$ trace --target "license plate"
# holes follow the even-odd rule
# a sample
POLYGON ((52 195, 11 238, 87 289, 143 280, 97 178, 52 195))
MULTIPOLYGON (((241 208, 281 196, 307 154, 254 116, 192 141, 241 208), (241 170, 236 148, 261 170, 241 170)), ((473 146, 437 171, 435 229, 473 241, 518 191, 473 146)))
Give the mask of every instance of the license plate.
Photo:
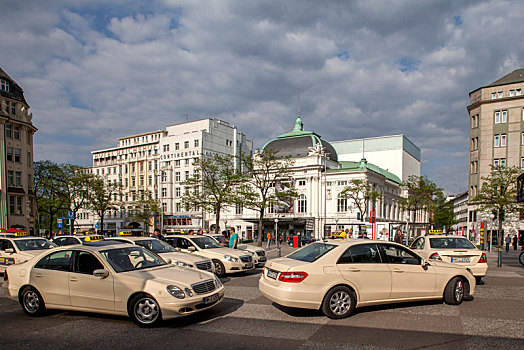
POLYGON ((219 294, 217 293, 207 297, 203 298, 203 304, 208 304, 217 301, 219 298, 219 294))
POLYGON ((464 258, 466 257, 460 258, 453 258, 452 256, 451 261, 452 262, 462 263, 465 262, 470 262, 470 258, 464 258))
POLYGON ((249 269, 253 267, 253 263, 249 263, 244 265, 244 269, 249 269))
POLYGON ((269 278, 276 279, 278 274, 278 272, 273 270, 269 270, 268 268, 267 273, 267 277, 269 278))

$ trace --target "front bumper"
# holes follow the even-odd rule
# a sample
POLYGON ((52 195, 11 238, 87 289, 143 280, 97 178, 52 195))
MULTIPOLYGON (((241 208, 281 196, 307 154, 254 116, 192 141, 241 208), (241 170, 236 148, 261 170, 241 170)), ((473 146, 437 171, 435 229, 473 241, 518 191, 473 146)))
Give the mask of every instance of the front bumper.
POLYGON ((252 270, 255 268, 255 264, 253 261, 249 263, 239 262, 234 262, 223 259, 221 261, 225 267, 226 273, 232 273, 252 270))
POLYGON ((200 296, 198 298, 194 297, 186 299, 182 299, 172 300, 176 298, 174 298, 160 303, 160 307, 162 312, 162 316, 163 320, 167 320, 193 314, 211 308, 216 305, 223 301, 224 295, 225 290, 223 286, 221 289, 216 290, 212 293, 200 296), (203 303, 204 298, 210 297, 215 294, 218 294, 218 299, 215 301, 208 304, 203 303))

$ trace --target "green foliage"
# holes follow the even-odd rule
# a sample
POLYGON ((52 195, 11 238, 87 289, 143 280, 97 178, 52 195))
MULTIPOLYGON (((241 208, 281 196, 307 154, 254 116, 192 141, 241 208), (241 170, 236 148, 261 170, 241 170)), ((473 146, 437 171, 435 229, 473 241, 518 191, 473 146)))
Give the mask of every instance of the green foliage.
MULTIPOLYGON (((523 171, 517 167, 492 166, 490 174, 486 177, 482 177, 483 182, 480 190, 477 196, 472 199, 473 203, 478 204, 480 210, 488 213, 495 212, 498 219, 498 234, 502 233, 502 224, 504 220, 505 213, 516 213, 524 207, 524 204, 516 202, 517 186, 517 178, 523 171)), ((499 239, 499 243, 502 241, 499 239)))
POLYGON ((298 197, 298 192, 294 189, 291 168, 295 162, 289 157, 282 158, 277 156, 278 150, 266 149, 263 152, 257 153, 252 157, 242 157, 243 168, 250 177, 248 181, 241 186, 241 196, 244 207, 258 211, 259 215, 258 234, 258 244, 261 245, 263 236, 262 225, 265 211, 268 207, 291 201, 298 197), (290 186, 281 186, 277 192, 275 189, 277 184, 290 184, 290 186))
POLYGON ((402 182, 401 186, 407 189, 407 197, 401 197, 399 201, 402 208, 407 211, 414 212, 420 210, 426 210, 433 213, 434 205, 434 201, 436 197, 442 196, 442 188, 439 187, 426 176, 420 176, 410 175, 407 181, 402 182))
POLYGON ((129 218, 138 222, 142 222, 146 231, 149 225, 149 221, 151 214, 156 212, 160 212, 161 205, 159 200, 152 198, 151 194, 147 190, 147 196, 143 199, 138 200, 134 203, 134 207, 132 210, 132 214, 129 218))
POLYGON ((362 222, 368 216, 369 212, 369 207, 370 203, 375 203, 379 199, 383 197, 378 191, 374 190, 372 185, 367 180, 361 179, 353 179, 348 182, 350 183, 344 189, 341 193, 342 196, 348 199, 350 199, 361 214, 362 222))
POLYGON ((433 218, 434 228, 438 230, 442 230, 444 226, 448 228, 457 223, 454 212, 453 207, 453 201, 446 201, 446 198, 444 196, 440 196, 435 199, 434 206, 434 213, 433 218))
POLYGON ((122 187, 120 183, 112 182, 105 182, 103 178, 99 177, 94 177, 92 182, 90 183, 88 208, 94 211, 100 217, 101 223, 100 227, 103 231, 104 214, 109 210, 119 208, 119 203, 114 198, 122 194, 122 187))
POLYGON ((220 232, 219 224, 221 211, 226 206, 240 203, 239 190, 239 186, 245 179, 243 175, 236 169, 235 164, 237 160, 235 156, 214 154, 213 156, 199 158, 194 162, 195 171, 194 175, 182 183, 190 189, 182 197, 182 204, 187 208, 202 209, 216 213, 216 223, 215 221, 216 232, 220 232))

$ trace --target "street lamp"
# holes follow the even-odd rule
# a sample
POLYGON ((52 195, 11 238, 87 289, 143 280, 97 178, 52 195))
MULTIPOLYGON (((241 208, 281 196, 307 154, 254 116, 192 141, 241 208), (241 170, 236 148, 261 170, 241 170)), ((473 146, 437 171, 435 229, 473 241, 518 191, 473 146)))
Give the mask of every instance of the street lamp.
POLYGON ((281 248, 279 242, 278 225, 278 218, 276 218, 274 219, 275 225, 275 235, 277 247, 278 257, 281 257, 281 248))
MULTIPOLYGON (((497 257, 497 267, 501 267, 502 265, 502 252, 500 248, 501 244, 502 243, 498 241, 504 236, 500 235, 502 230, 497 229, 497 244, 498 248, 497 257)), ((494 213, 491 213, 490 216, 491 220, 493 221, 492 225, 492 229, 495 225, 495 217, 496 217, 494 213)), ((499 228, 503 226, 502 225, 499 221, 499 228)), ((493 237, 489 237, 491 238, 490 241, 491 242, 493 237)), ((500 221, 500 216, 499 219, 500 221)))
POLYGON ((492 240, 493 236, 492 231, 493 231, 495 215, 492 212, 489 216, 492 222, 491 228, 492 228, 490 233, 489 242, 489 252, 491 253, 492 240))

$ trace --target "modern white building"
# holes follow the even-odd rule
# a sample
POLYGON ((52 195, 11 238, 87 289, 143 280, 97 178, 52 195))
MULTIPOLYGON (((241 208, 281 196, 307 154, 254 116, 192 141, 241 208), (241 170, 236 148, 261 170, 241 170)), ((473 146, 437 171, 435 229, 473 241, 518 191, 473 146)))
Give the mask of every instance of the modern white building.
MULTIPOLYGON (((276 224, 280 235, 285 236, 297 234, 321 238, 336 230, 352 229, 356 238, 360 229, 379 239, 391 239, 395 228, 406 226, 405 215, 400 207, 399 200, 402 191, 400 186, 402 177, 369 161, 367 150, 363 159, 360 147, 360 157, 356 160, 351 157, 353 148, 358 149, 357 145, 362 144, 362 140, 350 140, 331 143, 322 139, 319 135, 311 131, 305 131, 299 116, 293 130, 268 142, 263 148, 278 150, 278 155, 283 157, 290 156, 294 161, 292 172, 293 183, 300 196, 284 210, 275 211, 269 208, 263 223, 264 235, 269 231, 274 232, 276 224), (369 213, 358 213, 357 207, 348 199, 343 198, 340 194, 352 179, 367 179, 383 197, 374 204, 376 216, 376 226, 360 220, 362 215, 367 218, 369 213), (339 149, 343 150, 344 160, 339 153, 339 149)), ((393 162, 387 165, 403 176, 419 175, 420 150, 410 142, 405 142, 406 138, 401 135, 393 137, 386 137, 388 141, 400 142, 400 146, 394 146, 380 150, 376 147, 374 157, 378 160, 388 157, 389 153, 399 157, 400 166, 393 162), (415 156, 411 155, 405 148, 406 143, 415 156)), ((220 216, 227 227, 234 227, 243 238, 250 239, 256 235, 258 217, 256 212, 238 207, 224 211, 220 216)), ((380 144, 380 137, 370 143, 380 144)))
MULTIPOLYGON (((218 154, 245 155, 252 156, 252 142, 233 125, 218 119, 209 118, 200 120, 168 126, 165 130, 161 130, 118 138, 118 147, 92 151, 93 159, 92 173, 103 177, 109 182, 120 182, 123 187, 123 195, 113 199, 120 209, 110 211, 104 218, 104 231, 115 233, 120 230, 134 228, 140 230, 151 229, 153 225, 161 226, 169 232, 176 232, 208 226, 204 211, 186 211, 181 204, 181 198, 185 192, 182 182, 194 173, 193 162, 204 155, 218 154), (143 223, 135 222, 132 214, 135 201, 146 198, 148 194, 152 198, 161 200, 163 210, 149 228, 144 228, 143 223), (158 220, 163 220, 162 226, 158 220)), ((99 226, 100 219, 93 213, 87 210, 78 211, 76 226, 80 230, 102 229, 99 226)))

